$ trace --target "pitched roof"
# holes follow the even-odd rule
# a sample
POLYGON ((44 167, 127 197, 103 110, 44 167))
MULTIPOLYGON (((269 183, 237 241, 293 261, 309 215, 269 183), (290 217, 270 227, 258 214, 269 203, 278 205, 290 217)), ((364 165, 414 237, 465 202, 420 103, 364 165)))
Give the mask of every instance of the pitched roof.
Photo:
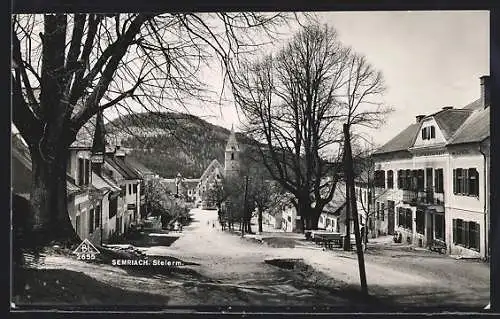
POLYGON ((490 136, 490 107, 484 109, 480 109, 472 113, 458 130, 457 130, 448 143, 448 145, 461 144, 467 143, 480 142, 490 136))
POLYGON ((468 109, 475 110, 480 109, 482 108, 481 99, 478 99, 474 101, 463 107, 463 109, 468 109))
POLYGON ((135 170, 138 174, 143 176, 146 175, 155 175, 155 173, 151 170, 138 161, 132 158, 128 157, 125 158, 125 163, 129 165, 128 166, 135 170))
POLYGON ((141 177, 131 168, 127 165, 123 159, 116 157, 115 156, 110 154, 106 154, 105 159, 105 161, 109 164, 115 169, 122 175, 124 179, 130 180, 141 179, 141 177))
POLYGON ((393 152, 406 150, 413 145, 416 135, 420 127, 420 123, 413 123, 388 142, 372 153, 375 154, 380 154, 393 152))
POLYGON ((231 130, 226 147, 226 151, 230 151, 234 150, 239 151, 239 146, 237 142, 235 132, 233 127, 232 126, 231 130))
POLYGON ((442 110, 432 115, 432 116, 436 121, 443 134, 445 139, 448 140, 457 130, 465 121, 470 115, 474 111, 467 109, 445 109, 447 110, 442 110))
POLYGON ((222 174, 223 168, 222 166, 217 159, 214 159, 205 170, 203 174, 202 175, 199 180, 201 181, 207 178, 210 173, 214 167, 218 167, 221 171, 222 174))

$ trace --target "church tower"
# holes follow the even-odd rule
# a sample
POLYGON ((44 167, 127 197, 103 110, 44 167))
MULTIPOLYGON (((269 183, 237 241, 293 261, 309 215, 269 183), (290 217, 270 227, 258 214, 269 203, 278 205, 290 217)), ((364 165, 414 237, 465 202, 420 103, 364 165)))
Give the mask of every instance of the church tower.
POLYGON ((230 135, 226 146, 225 153, 225 161, 224 172, 226 177, 231 176, 237 176, 239 172, 240 168, 240 164, 239 160, 240 152, 239 146, 237 142, 236 137, 233 126, 232 126, 230 135))

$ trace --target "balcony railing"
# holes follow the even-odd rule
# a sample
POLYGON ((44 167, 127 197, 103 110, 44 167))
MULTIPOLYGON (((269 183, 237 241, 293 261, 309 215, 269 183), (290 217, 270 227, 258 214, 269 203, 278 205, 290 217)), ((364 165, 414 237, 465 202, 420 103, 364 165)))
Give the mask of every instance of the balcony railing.
POLYGON ((403 190, 403 202, 407 203, 414 206, 423 205, 423 206, 438 205, 444 205, 444 198, 442 193, 436 193, 433 187, 429 188, 418 190, 403 190))

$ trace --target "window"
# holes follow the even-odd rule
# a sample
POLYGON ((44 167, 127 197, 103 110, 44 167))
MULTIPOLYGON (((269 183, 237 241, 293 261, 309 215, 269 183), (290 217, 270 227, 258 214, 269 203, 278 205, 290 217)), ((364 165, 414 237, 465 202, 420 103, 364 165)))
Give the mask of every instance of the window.
POLYGON ((381 203, 380 212, 381 210, 381 220, 384 221, 385 217, 385 204, 383 203, 381 203))
POLYGON ((455 195, 460 195, 479 196, 479 176, 478 172, 475 168, 471 168, 467 169, 458 168, 453 170, 453 191, 455 195))
POLYGON ((376 219, 379 220, 380 218, 380 203, 378 202, 376 202, 376 219))
POLYGON ((381 170, 377 170, 374 174, 374 181, 375 187, 385 188, 385 171, 381 170))
POLYGON ((443 181, 444 181, 443 174, 443 169, 435 169, 435 192, 438 193, 442 193, 444 192, 443 181))
POLYGON ((85 164, 85 181, 85 185, 89 185, 90 175, 90 161, 87 159, 84 160, 85 164))
POLYGON ((417 170, 415 174, 416 176, 416 190, 419 191, 424 191, 424 170, 422 169, 418 170, 417 170))
POLYGON ((95 213, 93 207, 91 210, 90 208, 89 218, 88 223, 89 221, 89 233, 92 233, 94 230, 94 217, 95 213))
POLYGON ((435 234, 435 238, 444 241, 444 225, 445 227, 444 220, 444 215, 440 215, 436 214, 437 215, 434 215, 435 234))
POLYGON ((398 189, 403 189, 404 187, 404 177, 403 175, 404 171, 402 170, 398 170, 397 175, 397 185, 398 189))
POLYGON ((132 194, 132 184, 128 184, 128 193, 129 195, 132 194))
POLYGON ((425 140, 431 139, 435 138, 435 127, 433 126, 423 127, 421 134, 422 132, 422 139, 425 140))
POLYGON ((133 184, 133 193, 136 194, 137 192, 137 187, 138 189, 137 185, 138 186, 137 184, 133 184))
POLYGON ((416 213, 416 229, 417 233, 422 234, 424 234, 425 222, 425 212, 421 210, 417 210, 416 213))
POLYGON ((231 160, 234 160, 234 153, 231 153, 231 160))
POLYGON ((405 184, 403 189, 407 190, 411 190, 412 184, 412 173, 410 169, 406 169, 408 170, 405 170, 405 184))
POLYGON ((394 180, 393 171, 391 170, 390 169, 387 173, 387 188, 392 189, 394 186, 394 180))
POLYGON ((412 210, 410 209, 406 209, 405 216, 405 228, 411 230, 412 230, 412 210))
POLYGON ((110 218, 114 217, 117 213, 117 206, 118 206, 117 202, 118 198, 116 197, 112 199, 111 198, 109 205, 109 218, 110 218))
POLYGON ((323 218, 321 215, 319 218, 319 223, 323 223, 323 218))
POLYGON ((404 227, 405 225, 405 212, 404 208, 400 207, 398 207, 398 226, 400 227, 404 227))
POLYGON ((479 182, 478 184, 479 176, 478 171, 474 168, 469 168, 468 173, 468 187, 469 195, 478 196, 479 196, 479 182))
POLYGON ((78 184, 79 186, 84 184, 84 159, 82 158, 78 158, 78 184))
POLYGON ((101 208, 100 206, 96 206, 95 213, 95 229, 99 228, 100 226, 100 220, 101 208))
POLYGON ((330 226, 331 222, 331 220, 327 218, 325 218, 325 223, 326 221, 325 226, 326 227, 330 226))
POLYGON ((480 247, 480 227, 478 223, 468 221, 464 221, 461 219, 453 219, 453 244, 460 245, 466 248, 473 249, 479 251, 480 247))

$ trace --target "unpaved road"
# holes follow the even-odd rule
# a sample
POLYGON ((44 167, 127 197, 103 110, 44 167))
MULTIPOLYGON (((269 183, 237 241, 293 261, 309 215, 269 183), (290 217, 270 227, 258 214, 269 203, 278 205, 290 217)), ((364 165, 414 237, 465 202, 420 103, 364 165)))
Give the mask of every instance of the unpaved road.
MULTIPOLYGON (((170 256, 199 264, 182 271, 165 274, 134 274, 113 266, 87 264, 59 256, 48 256, 45 261, 45 268, 61 268, 79 271, 97 280, 122 289, 168 296, 167 305, 212 305, 217 304, 287 306, 338 305, 347 306, 360 304, 353 295, 347 294, 346 290, 359 289, 359 275, 356 254, 338 251, 324 251, 307 243, 291 248, 275 248, 236 236, 212 227, 212 222, 217 220, 216 212, 193 209, 194 222, 184 229, 182 236, 169 247, 151 247, 143 249, 147 255, 170 256), (278 258, 299 258, 323 274, 305 273, 282 269, 266 264, 264 260, 278 258)), ((370 294, 379 298, 379 305, 406 305, 410 307, 457 307, 461 306, 483 308, 489 301, 489 267, 486 263, 458 260, 432 253, 408 250, 403 247, 388 243, 384 244, 371 244, 365 257, 367 276, 370 294)))

